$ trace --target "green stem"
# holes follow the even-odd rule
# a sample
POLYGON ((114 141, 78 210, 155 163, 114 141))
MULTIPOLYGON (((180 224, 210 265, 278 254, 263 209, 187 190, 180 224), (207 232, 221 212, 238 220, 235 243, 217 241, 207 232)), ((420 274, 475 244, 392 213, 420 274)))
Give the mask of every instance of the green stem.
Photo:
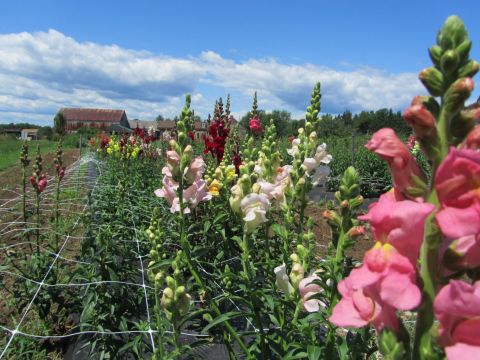
MULTIPOLYGON (((433 304, 436 294, 437 285, 439 281, 438 276, 441 272, 438 262, 438 247, 441 241, 441 237, 434 225, 434 213, 425 220, 425 237, 420 250, 419 262, 420 264, 420 276, 422 280, 423 289, 422 294, 422 304, 418 312, 416 326, 415 338, 413 352, 413 359, 425 359, 432 353, 431 342, 431 329, 434 321, 433 304)), ((435 190, 428 197, 427 201, 438 206, 438 200, 435 190)))
POLYGON ((253 267, 250 262, 250 257, 248 233, 244 230, 243 237, 243 243, 242 262, 244 274, 246 278, 247 284, 247 294, 249 298, 251 303, 254 316, 254 320, 260 334, 261 345, 262 359, 269 359, 269 352, 267 346, 266 338, 259 310, 257 305, 257 301, 256 296, 254 292, 255 286, 254 281, 252 281, 252 276, 250 271, 253 267))
POLYGON ((55 210, 55 228, 56 234, 55 232, 56 244, 56 251, 58 254, 59 248, 59 212, 60 184, 60 178, 58 178, 57 181, 56 193, 55 210))
MULTIPOLYGON (((180 241, 187 265, 191 273, 200 289, 206 296, 207 303, 209 303, 214 312, 217 317, 221 316, 221 312, 215 302, 210 299, 209 292, 207 292, 202 280, 201 279, 193 265, 190 255, 190 245, 186 237, 185 229, 185 225, 184 212, 185 206, 183 200, 183 177, 179 183, 178 193, 179 197, 180 213, 179 217, 180 227, 180 241)), ((248 348, 227 320, 223 324, 227 330, 232 336, 242 349, 247 356, 248 359, 252 358, 250 352, 248 348)))
POLYGON ((22 206, 23 214, 23 219, 25 235, 25 238, 29 245, 30 251, 30 255, 33 251, 32 245, 29 239, 27 221, 26 200, 26 167, 23 163, 22 168, 22 198, 23 202, 22 206))
POLYGON ((36 221, 37 225, 36 232, 36 242, 37 254, 39 257, 40 251, 39 249, 40 245, 40 225, 41 227, 40 220, 40 195, 37 190, 36 197, 36 221))
MULTIPOLYGON (((447 156, 450 140, 449 128, 450 118, 450 114, 446 111, 443 105, 438 118, 437 129, 439 138, 440 148, 440 156, 436 159, 441 161, 447 156)), ((434 174, 436 169, 440 164, 435 163, 433 167, 432 172, 434 174)), ((442 101, 443 103, 443 98, 442 101)))
POLYGON ((164 359, 164 354, 163 333, 163 329, 161 315, 161 308, 159 298, 159 294, 160 290, 158 285, 156 283, 155 285, 155 312, 156 318, 157 332, 158 350, 160 358, 158 359, 164 359))
POLYGON ((299 299, 296 306, 293 318, 292 320, 292 324, 295 325, 297 324, 298 319, 302 305, 302 303, 301 299, 299 299))

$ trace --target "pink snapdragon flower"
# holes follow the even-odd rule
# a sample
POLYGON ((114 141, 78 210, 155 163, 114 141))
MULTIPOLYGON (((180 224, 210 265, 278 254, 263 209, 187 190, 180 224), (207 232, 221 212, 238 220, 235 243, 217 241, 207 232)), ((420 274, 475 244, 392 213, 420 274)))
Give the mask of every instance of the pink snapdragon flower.
POLYGON ((193 182, 193 184, 183 191, 183 197, 184 203, 188 205, 192 209, 198 206, 200 202, 211 200, 212 196, 208 191, 208 187, 205 180, 201 179, 198 179, 193 182))
POLYGON ((396 331, 400 328, 395 310, 410 310, 418 306, 421 301, 421 293, 415 282, 415 269, 409 260, 403 256, 391 245, 377 242, 374 247, 365 253, 363 265, 359 268, 353 269, 349 276, 338 284, 338 289, 342 296, 341 300, 334 308, 329 321, 338 326, 359 328, 371 323, 379 331, 386 328, 396 331))
POLYGON ((192 183, 201 178, 205 170, 206 166, 205 162, 201 156, 199 156, 194 158, 189 166, 184 171, 187 182, 191 184, 192 183))
POLYGON ((436 122, 435 118, 431 112, 421 103, 419 97, 415 97, 413 101, 411 106, 405 110, 403 116, 406 122, 411 126, 415 133, 415 136, 420 140, 421 140, 430 136, 435 132, 436 128, 436 122))
MULTIPOLYGON (((183 201, 185 205, 184 212, 185 214, 190 213, 191 209, 195 208, 200 202, 210 200, 212 196, 208 191, 207 183, 201 178, 206 166, 202 157, 195 157, 184 171, 185 178, 187 182, 186 186, 190 184, 183 192, 183 201)), ((177 193, 179 185, 173 178, 172 174, 179 170, 180 158, 177 152, 173 151, 167 151, 167 166, 162 168, 162 173, 164 177, 162 181, 163 188, 155 190, 155 195, 166 199, 171 206, 170 210, 172 213, 180 211, 180 200, 177 193)))
POLYGON ((322 288, 317 284, 313 282, 321 279, 316 275, 312 275, 301 280, 299 284, 299 288, 300 296, 302 297, 303 309, 308 312, 318 312, 321 306, 326 306, 323 302, 318 299, 311 298, 321 292, 322 288))
POLYGON ((414 184, 412 178, 414 176, 424 179, 425 177, 414 158, 405 145, 397 136, 393 130, 389 128, 383 128, 374 133, 370 141, 364 146, 369 150, 373 152, 386 161, 390 169, 392 176, 394 185, 397 190, 404 194, 407 189, 414 184))
MULTIPOLYGON (((176 191, 178 189, 178 185, 172 178, 168 176, 164 176, 163 181, 162 179, 163 188, 155 190, 154 194, 158 197, 163 198, 172 206, 170 210, 172 213, 177 212, 180 210, 177 196, 176 191)), ((167 167, 163 167, 166 169, 169 171, 167 167)))
POLYGON ((462 265, 466 267, 475 267, 480 265, 480 153, 474 150, 466 149, 457 149, 452 147, 447 156, 437 170, 435 180, 435 185, 441 206, 436 218, 442 232, 447 238, 445 245, 463 258, 462 265))
POLYGON ((296 138, 291 141, 292 147, 289 149, 287 149, 287 153, 293 157, 299 152, 300 139, 298 138, 296 138))
POLYGON ((445 350, 448 360, 480 359, 480 281, 476 282, 472 285, 460 280, 451 280, 448 285, 444 286, 437 295, 434 302, 434 313, 440 324, 439 331, 439 336, 440 344, 445 347, 445 350))
POLYGON ((359 217, 359 220, 368 221, 372 228, 374 237, 376 241, 393 245, 398 252, 409 259, 414 267, 417 261, 418 255, 424 236, 424 224, 427 217, 435 208, 433 204, 416 202, 409 200, 399 200, 395 199, 394 190, 387 193, 381 195, 378 201, 370 205, 369 212, 365 215, 359 217))
POLYGON ((246 229, 246 233, 250 233, 255 229, 261 224, 267 222, 266 214, 270 207, 270 203, 266 195, 262 194, 250 193, 241 200, 240 204, 241 210, 244 216, 243 220, 245 221, 246 229))

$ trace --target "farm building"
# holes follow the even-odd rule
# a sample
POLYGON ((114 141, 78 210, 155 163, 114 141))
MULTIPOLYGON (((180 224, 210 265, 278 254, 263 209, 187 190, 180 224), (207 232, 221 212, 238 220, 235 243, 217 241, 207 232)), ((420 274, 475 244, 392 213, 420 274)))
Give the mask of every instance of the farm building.
POLYGON ((113 125, 119 125, 126 128, 130 128, 125 110, 100 109, 78 108, 63 108, 58 111, 63 113, 65 121, 65 131, 68 133, 76 132, 80 127, 95 127, 107 131, 113 125))
POLYGON ((146 131, 147 130, 152 127, 156 130, 157 130, 157 122, 155 121, 150 121, 134 119, 133 120, 129 120, 128 122, 131 129, 140 128, 146 131))
POLYGON ((207 122, 201 121, 195 121, 195 139, 202 139, 203 137, 203 135, 207 134, 207 122))
POLYGON ((20 138, 23 140, 37 140, 38 138, 38 133, 39 129, 22 129, 20 138))
MULTIPOLYGON (((157 121, 157 128, 160 133, 161 134, 167 131, 171 132, 175 131, 176 127, 175 121, 171 120, 160 120, 162 121, 157 121)), ((203 135, 207 133, 207 123, 202 121, 195 121, 194 136, 195 139, 198 140, 202 139, 203 135)))

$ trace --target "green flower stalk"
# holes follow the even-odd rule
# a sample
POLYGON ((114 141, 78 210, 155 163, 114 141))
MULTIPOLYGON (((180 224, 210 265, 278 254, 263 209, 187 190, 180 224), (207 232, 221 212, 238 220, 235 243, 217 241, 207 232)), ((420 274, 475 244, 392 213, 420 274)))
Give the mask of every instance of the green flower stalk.
MULTIPOLYGON (((26 174, 26 170, 29 165, 30 161, 28 158, 28 144, 26 139, 23 144, 20 156, 20 160, 22 168, 22 207, 23 221, 25 229, 25 234, 28 238, 27 229, 27 223, 26 225, 27 220, 26 199, 26 183, 27 179, 26 174)), ((29 241, 30 250, 32 251, 32 247, 29 241)))
POLYGON ((36 245, 37 255, 41 254, 40 253, 40 229, 41 225, 40 216, 40 195, 45 189, 47 185, 46 175, 42 173, 42 166, 43 162, 40 151, 40 147, 38 144, 36 158, 34 166, 34 172, 30 178, 30 182, 36 191, 36 224, 37 222, 36 231, 36 245))
POLYGON ((329 156, 320 149, 316 131, 319 124, 320 101, 321 97, 320 88, 320 83, 317 83, 312 91, 311 100, 311 105, 307 107, 305 129, 299 129, 298 136, 292 143, 292 148, 288 150, 289 154, 293 157, 293 168, 291 174, 293 190, 288 196, 287 202, 292 204, 298 209, 299 221, 296 232, 300 233, 304 226, 305 211, 307 204, 307 195, 312 187, 312 172, 317 170, 321 162, 328 163, 327 158, 329 156))
MULTIPOLYGON (((435 188, 435 173, 440 164, 447 155, 450 146, 455 146, 462 142, 473 127, 475 117, 464 106, 473 89, 473 82, 472 77, 480 70, 477 62, 469 58, 471 43, 463 23, 457 16, 449 16, 438 34, 437 39, 437 44, 431 47, 429 51, 433 66, 420 72, 419 78, 430 93, 431 97, 423 97, 419 102, 415 97, 411 107, 406 110, 405 115, 406 120, 412 128, 421 145, 432 164, 432 180, 426 198, 428 202, 438 205, 438 200, 435 188)), ((434 353, 432 346, 433 316, 433 304, 439 284, 440 265, 438 261, 439 246, 442 238, 433 214, 425 222, 425 237, 420 250, 420 274, 423 285, 423 300, 418 314, 413 355, 413 359, 430 359, 434 353)))
MULTIPOLYGON (((323 216, 328 222, 332 230, 332 242, 330 246, 330 251, 333 251, 334 255, 328 259, 325 268, 331 272, 328 278, 334 281, 330 287, 328 314, 330 315, 339 298, 337 286, 341 280, 350 270, 345 263, 345 251, 354 245, 356 239, 365 234, 364 228, 358 225, 356 218, 359 209, 363 202, 363 198, 360 194, 359 173, 352 167, 348 167, 341 180, 339 188, 335 195, 336 210, 325 210, 323 216)), ((327 353, 332 354, 335 344, 335 336, 336 328, 329 322, 326 343, 327 353)))
MULTIPOLYGON (((187 238, 185 211, 187 207, 184 200, 184 192, 186 185, 186 181, 185 170, 190 166, 193 156, 193 150, 191 144, 191 138, 187 135, 188 127, 192 122, 192 112, 190 109, 191 98, 187 94, 184 108, 177 123, 177 141, 171 141, 171 148, 178 154, 178 174, 172 174, 173 178, 178 182, 178 186, 177 193, 179 205, 178 220, 179 228, 180 244, 185 262, 188 268, 199 288, 201 293, 205 295, 207 301, 210 305, 216 317, 221 316, 220 310, 216 304, 210 297, 194 263, 191 258, 191 253, 190 244, 187 238)), ((227 320, 222 324, 243 350, 248 357, 250 353, 248 348, 227 320)), ((220 106, 217 102, 217 108, 219 112, 220 106)), ((174 170, 177 166, 171 166, 174 170)))

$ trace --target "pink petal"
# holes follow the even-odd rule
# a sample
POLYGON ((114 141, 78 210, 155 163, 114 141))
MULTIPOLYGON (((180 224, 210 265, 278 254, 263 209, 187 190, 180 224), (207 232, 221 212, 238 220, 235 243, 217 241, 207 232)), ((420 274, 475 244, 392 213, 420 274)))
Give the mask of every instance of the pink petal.
POLYGON ((480 347, 472 345, 461 343, 454 344, 456 345, 446 347, 445 350, 447 356, 447 360, 457 360, 480 359, 480 347))
POLYGON ((419 289, 412 281, 410 275, 405 274, 401 274, 397 272, 392 272, 383 279, 380 285, 380 295, 383 301, 397 309, 404 310, 409 310, 418 306, 421 301, 421 293, 419 289))
POLYGON ((461 343, 466 343, 471 345, 475 345, 480 347, 480 313, 479 316, 469 319, 463 321, 456 325, 453 331, 453 335, 452 337, 454 342, 461 343))
POLYGON ((351 298, 343 298, 334 308, 331 315, 329 319, 330 322, 337 326, 346 327, 352 327, 359 328, 364 326, 368 324, 368 321, 360 317, 360 315, 354 306, 351 298))

